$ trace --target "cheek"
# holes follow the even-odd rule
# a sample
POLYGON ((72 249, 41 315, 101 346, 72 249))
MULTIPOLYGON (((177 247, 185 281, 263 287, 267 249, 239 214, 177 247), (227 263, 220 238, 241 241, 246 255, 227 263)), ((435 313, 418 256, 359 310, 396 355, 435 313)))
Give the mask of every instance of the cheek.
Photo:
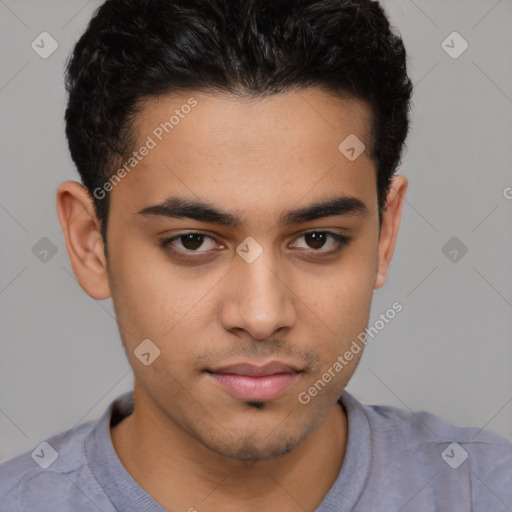
POLYGON ((121 277, 123 285, 117 288, 114 300, 116 316, 125 351, 137 380, 147 391, 157 390, 170 399, 177 399, 181 397, 180 386, 176 384, 184 381, 187 376, 186 369, 192 366, 197 333, 193 336, 186 327, 187 312, 190 308, 187 300, 181 300, 180 297, 188 295, 170 276, 165 279, 161 278, 154 267, 151 271, 127 272, 121 277), (147 366, 144 361, 147 351, 151 354, 146 359, 147 366), (148 347, 143 350, 139 347, 148 347))
POLYGON ((174 267, 161 256, 150 258, 132 252, 130 256, 120 260, 113 273, 112 298, 121 336, 127 352, 136 368, 139 364, 134 358, 133 350, 145 339, 150 339, 160 351, 158 362, 174 373, 179 374, 184 367, 190 367, 195 351, 200 349, 200 333, 206 332, 208 322, 212 322, 211 302, 212 298, 207 292, 215 286, 220 276, 212 274, 195 275, 192 267, 185 270, 174 267))
POLYGON ((120 243, 116 248, 118 252, 117 258, 113 258, 112 272, 114 285, 112 292, 114 302, 117 303, 120 313, 136 332, 137 336, 146 336, 149 332, 156 336, 162 336, 173 324, 173 319, 179 315, 182 304, 180 299, 187 294, 186 290, 173 274, 171 264, 166 264, 158 248, 150 248, 146 245, 128 249, 127 244, 120 243))
POLYGON ((375 280, 373 261, 362 261, 355 258, 353 262, 348 259, 340 261, 339 265, 330 268, 328 274, 305 280, 300 292, 306 305, 310 308, 312 316, 316 315, 324 322, 326 332, 340 341, 346 340, 366 327, 369 317, 373 293, 373 284, 375 280))
POLYGON ((327 398, 329 394, 336 394, 337 390, 345 386, 355 370, 363 352, 364 346, 359 337, 368 325, 373 294, 374 271, 373 260, 354 256, 340 262, 338 266, 332 268, 329 278, 317 277, 316 286, 311 282, 301 293, 309 307, 308 318, 322 329, 312 333, 311 328, 312 324, 302 326, 317 338, 315 349, 319 358, 317 367, 313 377, 309 383, 313 384, 319 380, 319 386, 328 383, 322 395, 327 398))

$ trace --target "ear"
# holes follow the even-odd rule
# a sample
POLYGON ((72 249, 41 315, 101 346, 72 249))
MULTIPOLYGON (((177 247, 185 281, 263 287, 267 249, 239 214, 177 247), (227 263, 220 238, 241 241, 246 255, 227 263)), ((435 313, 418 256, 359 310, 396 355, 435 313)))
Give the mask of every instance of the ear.
POLYGON ((382 216, 382 220, 378 251, 378 266, 374 289, 379 288, 384 285, 386 281, 388 268, 392 258, 399 229, 404 198, 408 184, 407 179, 402 175, 395 175, 392 179, 392 181, 387 198, 386 204, 382 216))
POLYGON ((56 203, 58 215, 65 239, 67 251, 76 277, 81 287, 88 295, 97 300, 102 300, 111 296, 108 278, 106 260, 104 253, 104 246, 100 230, 100 224, 95 213, 93 201, 86 188, 76 181, 65 181, 57 188, 56 203))

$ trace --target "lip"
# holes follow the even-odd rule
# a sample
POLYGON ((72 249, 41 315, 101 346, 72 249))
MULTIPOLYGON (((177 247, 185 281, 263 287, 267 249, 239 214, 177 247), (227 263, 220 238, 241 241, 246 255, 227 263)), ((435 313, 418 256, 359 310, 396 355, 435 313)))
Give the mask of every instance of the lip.
POLYGON ((240 375, 257 377, 266 376, 282 373, 298 373, 300 370, 292 366, 279 361, 272 361, 260 366, 254 365, 250 363, 237 363, 213 369, 207 369, 208 372, 219 374, 225 374, 227 373, 240 375))
POLYGON ((223 389, 233 396, 240 399, 255 401, 262 401, 274 399, 283 394, 299 376, 301 370, 281 362, 273 361, 261 366, 257 366, 247 363, 240 363, 224 366, 220 368, 207 370, 205 374, 223 389))

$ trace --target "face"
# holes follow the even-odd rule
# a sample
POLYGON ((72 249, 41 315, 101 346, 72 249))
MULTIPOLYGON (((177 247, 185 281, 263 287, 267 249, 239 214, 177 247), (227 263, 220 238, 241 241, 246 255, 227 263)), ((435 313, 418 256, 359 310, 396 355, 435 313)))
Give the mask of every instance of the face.
MULTIPOLYGON (((108 285, 127 355, 133 368, 137 396, 165 419, 217 454, 238 459, 265 459, 285 454, 300 443, 327 417, 357 366, 362 350, 336 372, 335 365, 368 324, 373 289, 383 284, 386 262, 379 260, 379 232, 375 164, 364 151, 352 162, 337 147, 351 133, 369 147, 370 110, 362 101, 338 99, 316 88, 250 101, 229 96, 194 93, 163 97, 146 103, 136 123, 138 159, 111 189, 108 231, 108 285), (266 367, 271 376, 236 376, 239 369, 226 366, 245 364, 260 367, 270 362, 287 366, 266 367), (326 209, 310 207, 338 199, 326 209), (324 383, 312 394, 307 392, 320 379, 324 383)), ((395 241, 386 229, 384 243, 391 247, 395 241)))

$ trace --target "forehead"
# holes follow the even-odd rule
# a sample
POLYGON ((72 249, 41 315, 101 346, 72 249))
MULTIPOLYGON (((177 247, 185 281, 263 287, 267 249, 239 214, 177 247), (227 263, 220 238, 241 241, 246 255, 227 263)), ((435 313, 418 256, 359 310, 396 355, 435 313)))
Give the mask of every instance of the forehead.
POLYGON ((320 89, 307 89, 256 99, 239 98, 232 95, 191 92, 163 96, 145 102, 133 125, 136 141, 133 149, 139 153, 137 159, 126 157, 120 165, 126 164, 123 180, 112 189, 111 201, 133 212, 152 204, 157 204, 174 195, 233 205, 235 210, 273 208, 332 195, 336 192, 357 196, 370 207, 376 196, 375 165, 368 155, 372 114, 370 108, 365 102, 353 99, 340 99, 320 89), (350 161, 338 147, 349 136, 356 136, 367 148, 356 160, 350 161))

